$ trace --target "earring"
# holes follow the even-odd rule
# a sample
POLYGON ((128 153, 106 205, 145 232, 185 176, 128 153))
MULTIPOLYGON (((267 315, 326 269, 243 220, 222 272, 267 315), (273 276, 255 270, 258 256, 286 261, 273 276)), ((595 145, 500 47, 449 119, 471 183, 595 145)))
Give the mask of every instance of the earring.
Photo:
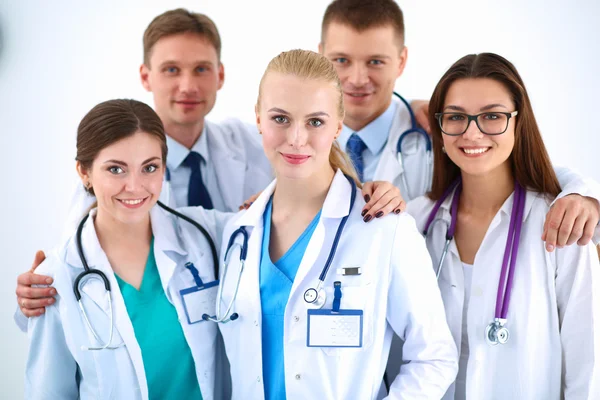
POLYGON ((90 182, 86 182, 84 186, 89 190, 91 186, 91 183, 90 182))
POLYGON ((445 155, 446 154, 446 150, 444 146, 442 146, 442 151, 445 155))

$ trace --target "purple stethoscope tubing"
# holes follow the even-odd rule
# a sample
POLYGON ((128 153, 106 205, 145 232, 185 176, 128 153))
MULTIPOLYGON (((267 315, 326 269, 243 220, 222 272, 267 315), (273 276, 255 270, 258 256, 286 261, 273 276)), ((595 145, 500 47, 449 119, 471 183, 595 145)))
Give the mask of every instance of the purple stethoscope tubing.
MULTIPOLYGON (((499 281, 496 303, 494 323, 500 327, 504 325, 508 311, 513 284, 516 261, 518 252, 525 206, 526 192, 517 181, 515 187, 509 229, 499 281)), ((423 235, 427 236, 430 228, 442 204, 455 189, 450 211, 451 217, 451 221, 446 233, 446 241, 436 273, 438 279, 450 244, 454 237, 456 227, 458 203, 463 184, 459 178, 449 186, 440 198, 436 202, 427 220, 423 235)))

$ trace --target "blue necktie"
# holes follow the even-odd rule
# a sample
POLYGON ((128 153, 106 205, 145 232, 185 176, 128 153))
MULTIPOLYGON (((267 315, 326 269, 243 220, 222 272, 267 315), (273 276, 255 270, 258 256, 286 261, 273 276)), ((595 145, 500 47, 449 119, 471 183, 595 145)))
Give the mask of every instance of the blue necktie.
POLYGON ((346 150, 352 161, 362 183, 363 179, 364 163, 362 153, 367 147, 365 143, 362 140, 357 134, 353 133, 350 137, 346 145, 346 150))
POLYGON ((188 189, 188 206, 201 206, 206 209, 212 209, 213 205, 209 194, 203 182, 200 167, 200 165, 202 158, 200 154, 191 150, 183 163, 185 166, 190 168, 191 172, 188 189))

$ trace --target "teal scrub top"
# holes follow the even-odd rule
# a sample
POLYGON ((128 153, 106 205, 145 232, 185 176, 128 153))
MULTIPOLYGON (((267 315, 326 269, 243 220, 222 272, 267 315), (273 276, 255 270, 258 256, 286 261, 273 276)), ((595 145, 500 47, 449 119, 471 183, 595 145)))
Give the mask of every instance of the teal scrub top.
POLYGON ((260 267, 260 292, 262 315, 262 359, 265 400, 281 400, 286 398, 284 362, 284 313, 296 274, 309 242, 321 215, 321 210, 306 229, 282 257, 275 264, 271 261, 269 250, 272 207, 272 198, 268 203, 264 215, 264 229, 260 267))
POLYGON ((150 251, 146 264, 143 278, 139 291, 116 275, 129 317, 132 323, 136 338, 141 350, 150 400, 160 399, 171 400, 186 398, 195 399, 202 399, 195 368, 195 364, 178 318, 176 309, 168 300, 163 289, 158 271, 153 249, 154 243, 154 237, 151 242, 150 251))

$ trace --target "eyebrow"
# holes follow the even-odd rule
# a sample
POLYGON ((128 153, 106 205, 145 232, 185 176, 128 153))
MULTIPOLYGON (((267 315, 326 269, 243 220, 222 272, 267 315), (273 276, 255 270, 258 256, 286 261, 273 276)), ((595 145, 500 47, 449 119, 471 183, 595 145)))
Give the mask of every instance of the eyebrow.
MULTIPOLYGON (((159 68, 162 68, 169 65, 178 65, 182 63, 174 60, 167 60, 159 64, 159 68)), ((211 61, 207 60, 198 60, 200 61, 195 61, 190 64, 197 65, 207 65, 212 66, 213 64, 211 61)))
MULTIPOLYGON (((498 107, 506 109, 508 109, 505 105, 498 103, 493 103, 495 104, 490 104, 480 108, 480 111, 487 111, 498 107)), ((462 107, 454 105, 449 105, 444 108, 444 112, 446 110, 451 110, 465 112, 465 109, 462 107)))
MULTIPOLYGON (((104 162, 104 164, 106 164, 110 163, 119 165, 123 166, 127 166, 127 163, 122 161, 118 160, 111 159, 104 162)), ((152 157, 141 163, 144 164, 155 160, 159 160, 162 158, 158 157, 152 157)))
MULTIPOLYGON (((319 112, 314 112, 306 115, 305 118, 311 118, 323 116, 329 117, 329 113, 328 115, 327 113, 322 111, 317 111, 319 112)), ((284 114, 288 115, 290 114, 286 111, 282 109, 275 107, 272 108, 268 110, 268 112, 272 112, 284 114)))
MULTIPOLYGON (((370 55, 366 58, 373 59, 390 59, 392 58, 388 56, 383 54, 373 54, 375 55, 370 55)), ((350 57, 346 54, 341 52, 336 52, 328 54, 328 57, 341 57, 346 58, 350 57)))

